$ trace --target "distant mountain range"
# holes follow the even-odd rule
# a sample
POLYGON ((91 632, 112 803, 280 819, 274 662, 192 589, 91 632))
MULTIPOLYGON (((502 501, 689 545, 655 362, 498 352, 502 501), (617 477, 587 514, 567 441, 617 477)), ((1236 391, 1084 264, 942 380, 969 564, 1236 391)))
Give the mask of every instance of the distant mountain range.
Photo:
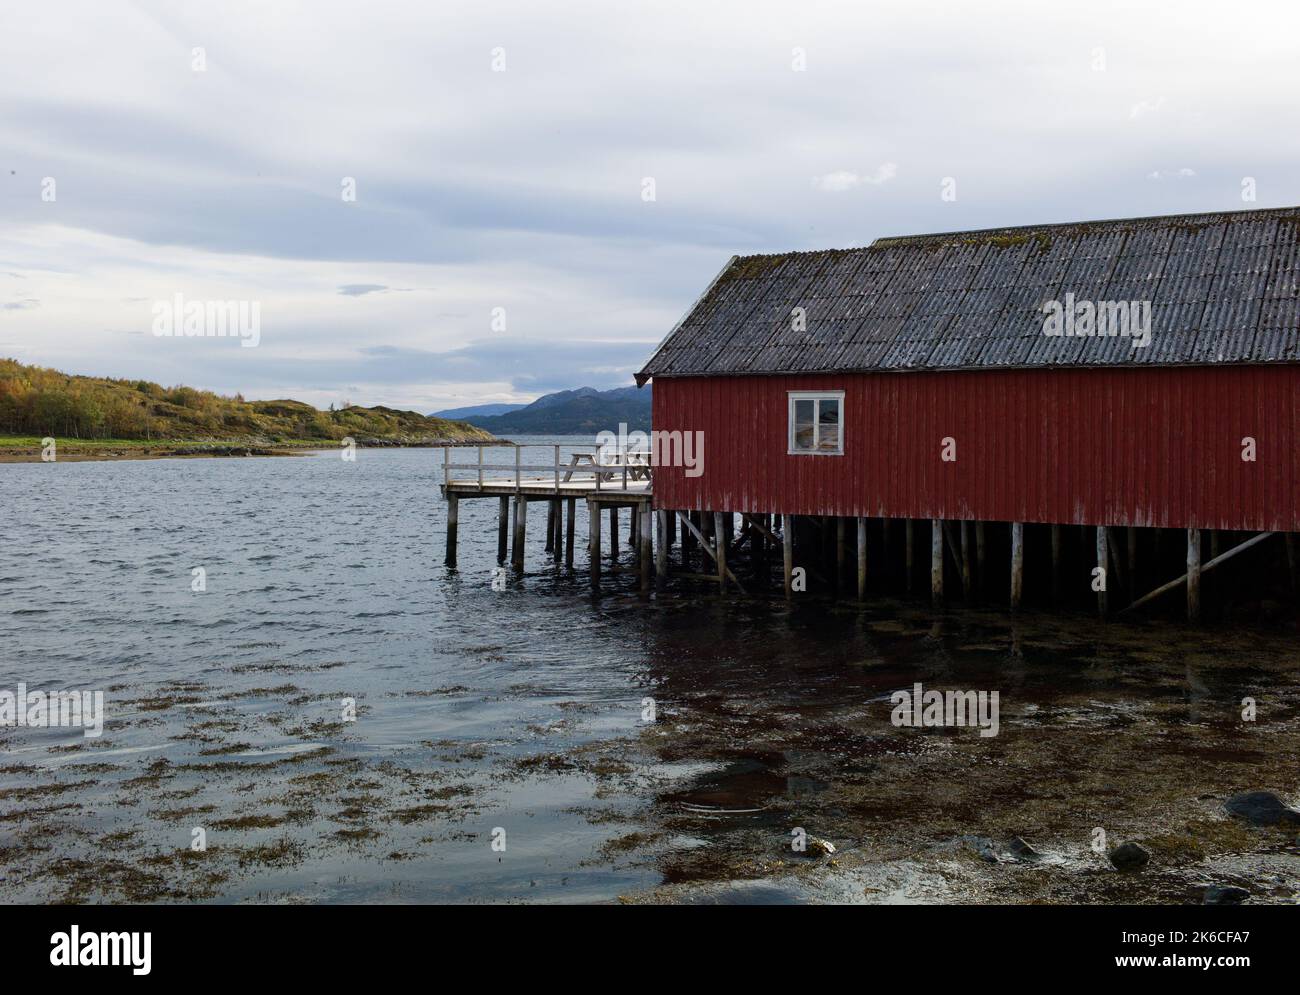
POLYGON ((489 403, 445 410, 435 416, 452 420, 463 420, 467 418, 499 415, 524 408, 525 404, 495 403, 489 403))
POLYGON ((517 434, 538 435, 593 435, 604 430, 617 432, 621 423, 626 425, 628 431, 649 431, 651 427, 651 387, 639 388, 630 386, 602 391, 587 387, 547 394, 527 405, 491 404, 438 411, 430 417, 459 420, 497 435, 517 434))

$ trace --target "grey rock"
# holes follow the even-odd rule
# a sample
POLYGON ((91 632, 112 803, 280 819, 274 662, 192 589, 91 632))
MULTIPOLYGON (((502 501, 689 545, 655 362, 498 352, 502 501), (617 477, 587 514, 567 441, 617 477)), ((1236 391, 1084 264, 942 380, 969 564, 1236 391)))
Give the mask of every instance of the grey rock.
POLYGON ((1249 891, 1239 887, 1231 886, 1212 885, 1206 888, 1203 897, 1203 905, 1240 905, 1250 897, 1249 891))
POLYGON ((1122 844, 1110 851, 1109 860, 1116 869, 1122 871, 1134 871, 1143 869, 1150 861, 1150 853, 1145 848, 1138 844, 1130 841, 1122 844))
POLYGON ((1018 836, 1012 838, 1008 844, 1008 850, 1018 861, 1036 861, 1041 859, 1042 854, 1022 838, 1018 836))
POLYGON ((1224 803, 1225 810, 1230 814, 1257 826, 1300 826, 1300 812, 1287 806, 1278 795, 1268 791, 1253 791, 1232 796, 1224 803))

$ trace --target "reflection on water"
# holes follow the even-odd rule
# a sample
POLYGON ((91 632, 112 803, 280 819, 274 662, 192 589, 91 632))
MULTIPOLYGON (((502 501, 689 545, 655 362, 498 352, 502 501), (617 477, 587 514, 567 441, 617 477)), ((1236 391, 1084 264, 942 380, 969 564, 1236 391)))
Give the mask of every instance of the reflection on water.
POLYGON ((104 689, 109 717, 99 741, 69 730, 0 729, 0 859, 9 900, 575 901, 655 894, 678 900, 1187 900, 1195 875, 1242 876, 1266 866, 1281 894, 1294 893, 1293 842, 1245 834, 1219 812, 1224 794, 1261 787, 1295 798, 1300 707, 1292 635, 1098 625, 1088 618, 1010 620, 996 612, 929 613, 923 605, 874 602, 865 607, 718 599, 710 584, 640 598, 634 572, 607 574, 594 598, 582 567, 572 576, 543 553, 544 506, 533 507, 527 574, 494 593, 496 501, 461 502, 459 573, 443 568, 439 454, 424 450, 362 450, 353 464, 330 454, 288 459, 13 465, 0 468, 0 493, 9 529, 0 560, 0 687, 104 689), (983 740, 972 730, 894 729, 889 692, 914 684, 1000 691, 1001 735, 983 740), (964 840, 1022 836, 1053 858, 1049 868, 989 879, 978 855, 960 889, 933 867, 963 860, 964 840), (1087 846, 1092 827, 1147 842, 1162 869, 1136 882, 1100 874, 1087 846), (837 869, 790 856, 792 828, 835 841, 837 869), (1241 722, 1242 698, 1258 699, 1258 721, 1241 722), (190 590, 194 567, 206 571, 206 592, 190 590), (195 828, 205 831, 208 850, 190 849, 195 828), (642 722, 645 697, 654 699, 656 722, 642 722), (493 830, 504 830, 505 851, 492 849, 493 830), (1224 863, 1250 853, 1246 870, 1224 863))

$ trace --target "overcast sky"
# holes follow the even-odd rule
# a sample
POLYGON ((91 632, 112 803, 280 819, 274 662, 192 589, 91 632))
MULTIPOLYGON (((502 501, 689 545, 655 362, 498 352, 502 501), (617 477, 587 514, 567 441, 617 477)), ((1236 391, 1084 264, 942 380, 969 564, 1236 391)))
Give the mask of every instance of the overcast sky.
POLYGON ((526 400, 555 389, 625 383, 732 254, 861 245, 883 235, 1045 222, 1300 204, 1300 5, 1289 3, 922 3, 685 3, 235 2, 7 0, 0 12, 0 355, 74 372, 184 383, 248 397, 391 405, 424 411, 483 401, 526 400), (154 302, 184 299, 259 301, 262 333, 256 349, 222 338, 158 338, 151 333, 154 302), (1253 178, 1257 200, 1243 203, 1243 178, 1253 178))

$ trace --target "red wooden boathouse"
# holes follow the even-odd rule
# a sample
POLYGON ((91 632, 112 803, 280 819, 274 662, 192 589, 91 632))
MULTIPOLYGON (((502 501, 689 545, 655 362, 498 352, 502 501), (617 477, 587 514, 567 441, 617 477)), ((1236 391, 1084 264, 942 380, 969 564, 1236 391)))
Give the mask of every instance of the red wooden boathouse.
POLYGON ((656 432, 703 432, 703 472, 696 477, 673 465, 655 468, 654 506, 663 511, 783 516, 789 583, 791 516, 816 516, 821 526, 857 521, 860 592, 864 583, 867 526, 905 520, 910 558, 914 525, 931 529, 932 583, 942 597, 945 543, 956 572, 969 584, 969 523, 977 523, 981 560, 986 524, 1009 535, 1012 606, 1020 602, 1024 523, 1051 526, 1054 566, 1061 526, 1094 529, 1098 566, 1123 574, 1125 541, 1132 575, 1141 529, 1187 529, 1187 574, 1165 588, 1186 584, 1191 615, 1199 612, 1202 530, 1213 530, 1212 566, 1220 533, 1300 532, 1300 208, 1109 221, 887 238, 860 249, 733 257, 638 374, 639 384, 654 379, 653 422, 656 432), (1064 335, 1047 318, 1063 310, 1075 321, 1064 335))

